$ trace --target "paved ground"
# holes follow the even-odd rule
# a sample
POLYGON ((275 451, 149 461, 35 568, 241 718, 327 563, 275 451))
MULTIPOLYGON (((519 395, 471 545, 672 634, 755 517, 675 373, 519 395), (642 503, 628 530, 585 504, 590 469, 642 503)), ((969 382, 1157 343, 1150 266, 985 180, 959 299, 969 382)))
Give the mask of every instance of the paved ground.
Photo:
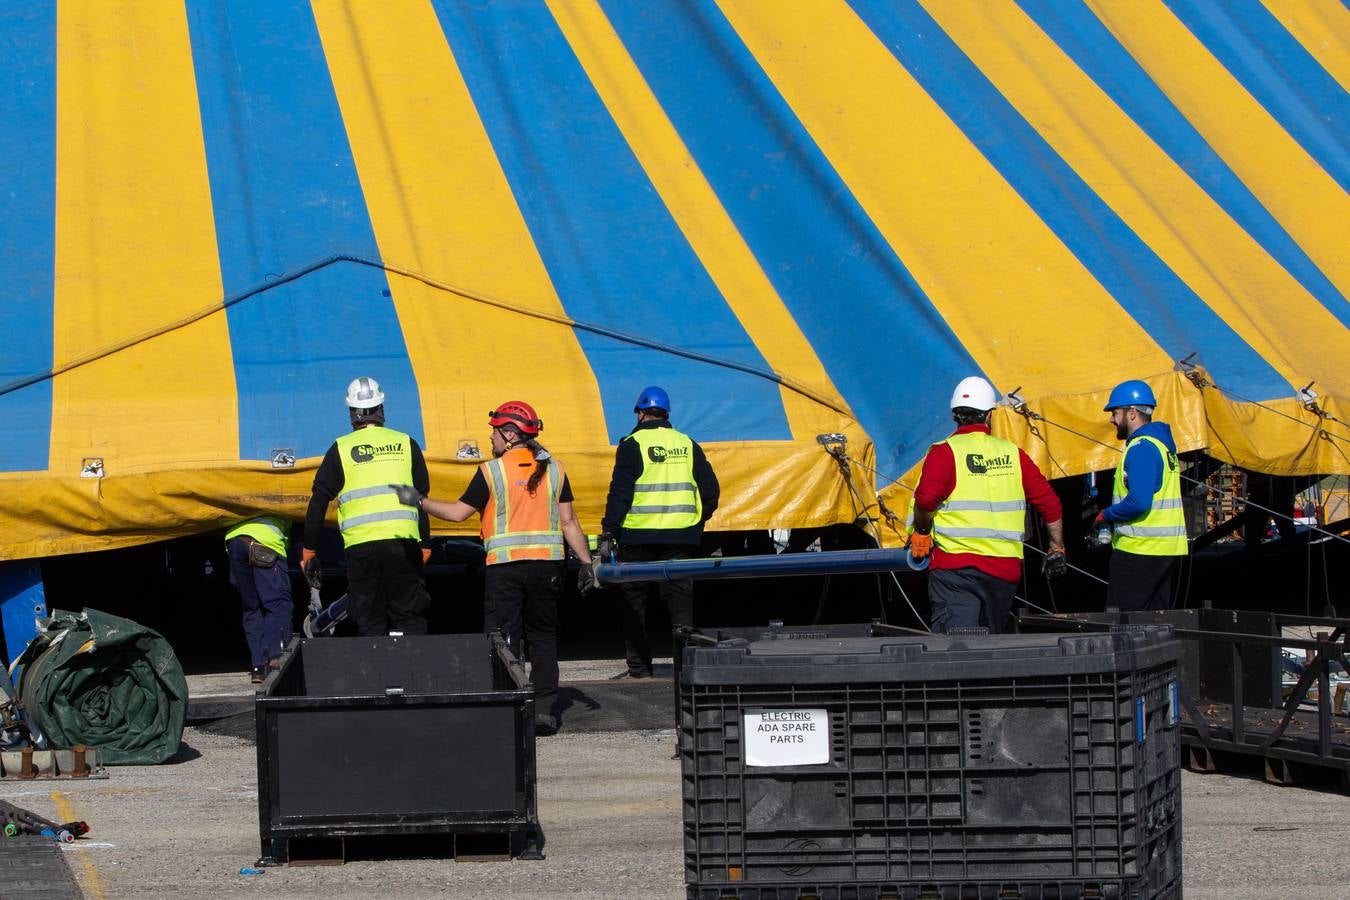
MULTIPOLYGON (((64 849, 66 859, 87 898, 257 896, 286 897, 683 897, 679 763, 671 759, 675 738, 670 729, 565 732, 538 741, 539 814, 547 835, 546 861, 459 862, 436 859, 353 861, 342 867, 277 868, 249 877, 238 872, 259 857, 256 758, 251 740, 194 726, 184 733, 185 750, 172 765, 113 768, 107 781, 0 784, 0 796, 55 820, 86 819, 93 829, 88 837, 64 849)), ((1273 786, 1251 779, 1185 773, 1183 780, 1185 893, 1188 898, 1297 898, 1301 900, 1343 900, 1350 895, 1350 854, 1344 828, 1350 804, 1345 794, 1273 786)), ((571 664, 566 679, 604 679, 618 670, 612 663, 588 667, 571 664)), ((221 676, 218 683, 230 693, 232 677, 221 676)))

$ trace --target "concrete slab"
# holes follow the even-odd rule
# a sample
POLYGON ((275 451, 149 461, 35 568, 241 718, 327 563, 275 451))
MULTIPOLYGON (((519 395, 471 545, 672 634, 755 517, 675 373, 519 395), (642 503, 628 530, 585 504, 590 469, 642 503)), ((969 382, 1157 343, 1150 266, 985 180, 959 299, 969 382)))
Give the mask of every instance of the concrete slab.
MULTIPOLYGON (((352 897, 671 898, 684 897, 679 763, 670 759, 675 739, 672 730, 562 734, 539 741, 539 810, 547 838, 544 862, 459 862, 437 859, 355 861, 339 867, 269 869, 263 875, 239 875, 258 856, 256 759, 250 742, 191 728, 180 762, 160 766, 118 767, 110 781, 51 789, 0 787, 0 795, 46 816, 84 818, 92 827, 90 835, 63 850, 87 898, 248 896, 345 898, 352 897)), ((1343 900, 1350 884, 1350 854, 1346 854, 1342 827, 1350 802, 1344 794, 1272 786, 1251 779, 1183 774, 1185 895, 1191 900, 1255 900, 1290 896, 1306 900, 1343 900)))
MULTIPOLYGON (((538 742, 539 817, 546 834, 545 861, 474 862, 433 859, 356 860, 338 867, 276 868, 259 875, 241 875, 259 856, 256 757, 249 728, 236 735, 193 726, 185 731, 183 751, 168 765, 115 767, 109 781, 80 783, 0 784, 0 796, 52 819, 86 819, 93 831, 62 851, 86 897, 347 897, 676 898, 684 896, 680 769, 671 728, 582 731, 577 714, 561 733, 538 742)), ((1184 884, 1189 900, 1252 900, 1281 897, 1334 900, 1350 896, 1350 865, 1342 825, 1350 811, 1350 798, 1341 793, 1276 787, 1249 778, 1183 773, 1184 884)), ((621 660, 564 664, 564 686, 591 693, 608 688, 665 713, 660 700, 669 681, 639 683, 609 678, 624 670, 621 660)), ((226 693, 253 694, 244 674, 196 682, 203 691, 215 685, 226 693)))

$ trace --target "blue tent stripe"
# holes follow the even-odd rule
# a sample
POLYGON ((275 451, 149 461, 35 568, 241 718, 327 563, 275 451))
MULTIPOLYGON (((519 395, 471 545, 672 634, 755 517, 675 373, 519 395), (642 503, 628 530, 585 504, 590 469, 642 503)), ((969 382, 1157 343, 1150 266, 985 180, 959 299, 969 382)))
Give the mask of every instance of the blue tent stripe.
MULTIPOLYGON (((369 257, 379 254, 314 19, 307 2, 237 3, 189 0, 188 10, 224 290, 229 295, 341 249, 369 257)), ((335 436, 348 427, 342 400, 348 381, 363 374, 376 378, 385 389, 389 426, 407 431, 424 444, 419 393, 384 273, 366 266, 338 264, 230 307, 227 313, 239 400, 239 450, 242 459, 267 459, 272 448, 294 448, 300 456, 322 455, 335 436)))
POLYGON ((1291 36, 1258 0, 1227 0, 1219 5, 1211 0, 1165 0, 1169 8, 1243 86, 1343 189, 1350 192, 1350 97, 1335 79, 1291 36))
POLYGON ((605 12, 772 283, 878 449, 878 466, 894 475, 918 461, 930 442, 944 436, 950 415, 940 390, 909 391, 903 399, 904 415, 897 415, 895 395, 878 387, 877 355, 900 354, 905 372, 922 372, 927 383, 952 384, 978 368, 728 23, 712 3, 633 4, 619 0, 601 0, 605 12))
MULTIPOLYGON (((54 3, 39 3, 7 12, 0 34, 0 185, 0 262, 6 275, 0 308, 0 334, 4 334, 5 350, 0 355, 0 384, 51 369, 53 362, 55 184, 56 28, 54 3)), ((48 467, 52 414, 52 385, 48 378, 0 396, 0 418, 6 422, 5 450, 0 455, 0 471, 41 471, 48 467)))
POLYGON ((1131 316, 1175 359, 1195 354, 1222 385, 1250 397, 1265 399, 1289 394, 1289 385, 1164 263, 1045 142, 914 0, 849 0, 866 23, 1056 235, 1131 316))
MULTIPOLYGON (((545 6, 437 3, 435 8, 528 227, 568 316, 619 330, 636 330, 669 344, 767 371, 767 363, 737 320, 653 188, 545 6)), ((670 392, 677 422, 701 440, 790 439, 780 394, 773 382, 732 369, 712 366, 579 330, 576 335, 598 381, 610 440, 616 442, 631 429, 633 400, 645 384, 658 383, 670 392)))
POLYGON ((1343 296, 1302 249, 1086 6, 1054 0, 1018 0, 1020 6, 1037 24, 1113 101, 1269 254, 1342 323, 1350 327, 1350 307, 1343 296))

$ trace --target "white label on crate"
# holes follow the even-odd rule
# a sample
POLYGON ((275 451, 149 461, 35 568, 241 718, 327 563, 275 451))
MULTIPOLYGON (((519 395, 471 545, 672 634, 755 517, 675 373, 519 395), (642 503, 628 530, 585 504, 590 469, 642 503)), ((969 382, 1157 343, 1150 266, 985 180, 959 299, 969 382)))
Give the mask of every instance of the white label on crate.
POLYGON ((824 709, 766 709, 750 711, 743 714, 743 729, 746 766, 766 767, 812 765, 828 763, 830 759, 830 728, 828 712, 824 709))

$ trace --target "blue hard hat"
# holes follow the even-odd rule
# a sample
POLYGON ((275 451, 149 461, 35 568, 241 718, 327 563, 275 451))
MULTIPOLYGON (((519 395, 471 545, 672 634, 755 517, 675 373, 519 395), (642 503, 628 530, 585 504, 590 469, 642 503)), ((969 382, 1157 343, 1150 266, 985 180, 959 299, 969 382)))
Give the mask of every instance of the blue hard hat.
POLYGON ((635 403, 634 412, 639 412, 656 409, 669 413, 671 408, 669 398, 665 390, 657 386, 649 386, 642 390, 635 403))
POLYGON ((1128 380, 1117 385, 1112 391, 1103 410, 1108 411, 1123 407, 1138 406, 1157 407, 1157 401, 1151 389, 1147 383, 1141 380, 1128 380))

